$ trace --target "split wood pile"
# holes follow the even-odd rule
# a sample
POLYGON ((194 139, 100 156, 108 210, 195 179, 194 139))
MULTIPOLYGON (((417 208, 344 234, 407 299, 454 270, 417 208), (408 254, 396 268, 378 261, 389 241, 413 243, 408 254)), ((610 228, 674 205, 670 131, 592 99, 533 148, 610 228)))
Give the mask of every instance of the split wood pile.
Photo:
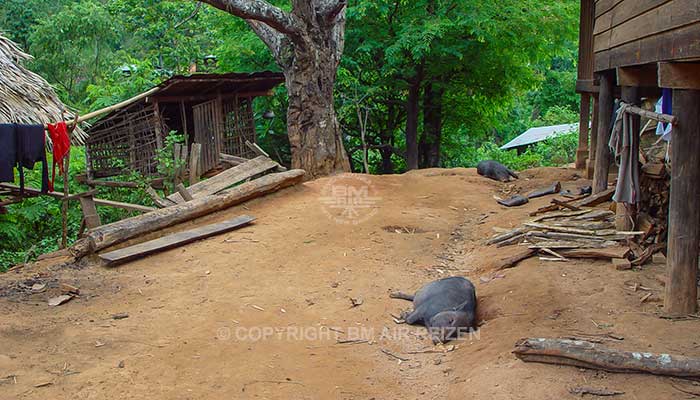
POLYGON ((510 246, 521 246, 523 250, 508 259, 501 260, 497 267, 501 269, 513 267, 523 260, 539 254, 542 261, 566 261, 572 258, 588 258, 614 260, 627 260, 627 263, 615 261, 619 269, 630 269, 634 266, 640 266, 651 260, 654 253, 666 250, 665 242, 657 243, 650 233, 655 223, 649 222, 643 224, 646 230, 632 231, 619 231, 615 229, 615 212, 600 208, 590 208, 610 200, 614 188, 596 195, 566 200, 552 200, 553 205, 542 208, 530 215, 539 215, 516 228, 495 235, 485 243, 499 247, 510 246))

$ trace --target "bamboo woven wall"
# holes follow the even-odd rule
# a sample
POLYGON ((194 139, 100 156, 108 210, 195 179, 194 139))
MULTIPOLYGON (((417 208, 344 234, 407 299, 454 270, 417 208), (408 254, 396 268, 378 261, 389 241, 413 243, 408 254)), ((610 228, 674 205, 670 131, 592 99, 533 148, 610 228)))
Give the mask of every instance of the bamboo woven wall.
POLYGON ((152 106, 146 106, 141 103, 125 112, 121 112, 100 121, 91 130, 86 148, 88 173, 90 177, 97 178, 127 174, 135 170, 144 175, 148 176, 157 174, 157 167, 156 152, 161 142, 157 137, 157 132, 166 132, 165 128, 157 129, 158 119, 152 106))
POLYGON ((225 126, 224 131, 223 144, 224 152, 231 155, 246 158, 253 158, 257 155, 245 145, 245 141, 256 142, 256 137, 254 117, 252 106, 253 97, 237 97, 224 103, 225 126))
MULTIPOLYGON (((88 173, 91 178, 101 178, 128 174, 135 171, 147 176, 158 175, 156 153, 165 141, 163 136, 170 130, 158 115, 156 106, 138 103, 128 109, 122 110, 100 121, 92 127, 86 148, 88 169, 88 173)), ((253 97, 235 97, 224 101, 218 98, 192 106, 194 118, 194 141, 202 145, 200 165, 204 172, 217 167, 219 163, 219 153, 224 153, 240 157, 252 159, 257 155, 245 145, 245 141, 256 142, 255 122, 252 105, 253 97)))

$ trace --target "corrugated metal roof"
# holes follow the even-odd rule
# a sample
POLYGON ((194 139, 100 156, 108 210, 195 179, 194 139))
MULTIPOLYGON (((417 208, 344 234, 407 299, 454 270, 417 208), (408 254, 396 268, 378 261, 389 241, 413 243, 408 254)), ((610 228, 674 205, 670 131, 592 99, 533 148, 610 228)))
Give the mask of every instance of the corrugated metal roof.
POLYGON ((505 150, 532 144, 546 140, 559 135, 578 131, 579 123, 567 124, 532 128, 528 130, 501 147, 501 149, 505 150))

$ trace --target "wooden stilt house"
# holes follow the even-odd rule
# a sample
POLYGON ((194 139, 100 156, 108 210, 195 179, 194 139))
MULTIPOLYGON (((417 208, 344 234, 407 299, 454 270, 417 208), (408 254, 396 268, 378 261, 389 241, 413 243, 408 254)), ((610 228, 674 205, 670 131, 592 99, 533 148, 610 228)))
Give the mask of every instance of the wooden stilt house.
MULTIPOLYGON (((667 268, 665 310, 671 314, 689 314, 698 311, 697 284, 700 237, 700 208, 696 203, 700 194, 700 2, 696 0, 581 0, 581 19, 579 77, 576 90, 582 94, 581 126, 587 126, 592 113, 593 127, 589 143, 587 130, 581 130, 578 166, 585 166, 586 148, 590 149, 587 162, 593 179, 594 192, 600 192, 608 188, 611 154, 608 147, 614 115, 614 103, 616 99, 630 105, 640 106, 643 98, 656 99, 672 90, 672 115, 631 109, 632 149, 638 148, 641 117, 673 122, 669 152, 670 160, 665 167, 671 170, 667 238, 667 268), (589 108, 593 99, 593 111, 589 108)), ((617 210, 623 210, 622 220, 634 229, 638 210, 620 203, 617 210)), ((650 187, 641 187, 643 193, 650 187)))
POLYGON ((284 81, 283 74, 271 72, 252 73, 198 74, 187 76, 174 76, 151 90, 149 96, 113 111, 93 124, 89 129, 86 150, 88 179, 93 179, 121 175, 136 171, 150 177, 157 173, 156 151, 164 147, 166 137, 171 130, 185 135, 188 144, 201 143, 200 171, 205 172, 218 166, 221 153, 251 159, 254 155, 245 144, 246 140, 255 143, 256 137, 253 102, 256 97, 271 95, 272 89, 284 81))

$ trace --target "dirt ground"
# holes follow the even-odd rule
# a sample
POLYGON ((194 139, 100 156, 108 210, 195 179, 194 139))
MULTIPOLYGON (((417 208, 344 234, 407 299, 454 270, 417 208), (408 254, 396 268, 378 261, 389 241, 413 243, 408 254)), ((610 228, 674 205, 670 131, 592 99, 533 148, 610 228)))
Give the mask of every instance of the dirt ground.
POLYGON ((659 300, 664 291, 656 276, 664 272, 661 263, 645 267, 640 271, 617 271, 609 262, 585 260, 559 263, 528 259, 512 269, 494 272, 493 261, 514 249, 484 246, 494 227, 512 228, 528 218, 527 213, 549 202, 549 198, 536 199, 522 208, 504 209, 492 199, 514 189, 525 192, 560 179, 565 188, 574 189, 587 183, 572 170, 550 168, 524 171, 514 187, 480 178, 473 169, 424 170, 397 176, 346 175, 313 181, 178 227, 183 229, 247 214, 257 217, 255 225, 110 269, 92 263, 73 265, 47 260, 0 276, 0 399, 375 399, 561 399, 578 397, 568 393, 571 387, 584 386, 625 391, 619 399, 673 399, 694 398, 677 389, 700 392, 700 386, 656 376, 606 373, 569 367, 522 363, 511 354, 515 342, 522 337, 553 337, 615 333, 625 340, 605 340, 612 348, 700 356, 700 321, 671 321, 658 318, 660 301, 639 302, 647 292, 629 289, 636 282, 652 290, 652 300, 659 300), (482 325, 476 334, 445 346, 434 347, 423 328, 395 324, 390 316, 410 307, 408 302, 388 298, 391 290, 413 291, 428 281, 453 275, 467 276, 476 284, 482 325), (46 300, 60 293, 61 282, 80 287, 80 297, 58 307, 49 307, 46 300), (332 188, 350 185, 362 201, 351 206, 338 201, 345 195, 332 188), (32 284, 46 285, 44 292, 32 293, 32 284), (128 318, 113 318, 126 312, 128 318))

